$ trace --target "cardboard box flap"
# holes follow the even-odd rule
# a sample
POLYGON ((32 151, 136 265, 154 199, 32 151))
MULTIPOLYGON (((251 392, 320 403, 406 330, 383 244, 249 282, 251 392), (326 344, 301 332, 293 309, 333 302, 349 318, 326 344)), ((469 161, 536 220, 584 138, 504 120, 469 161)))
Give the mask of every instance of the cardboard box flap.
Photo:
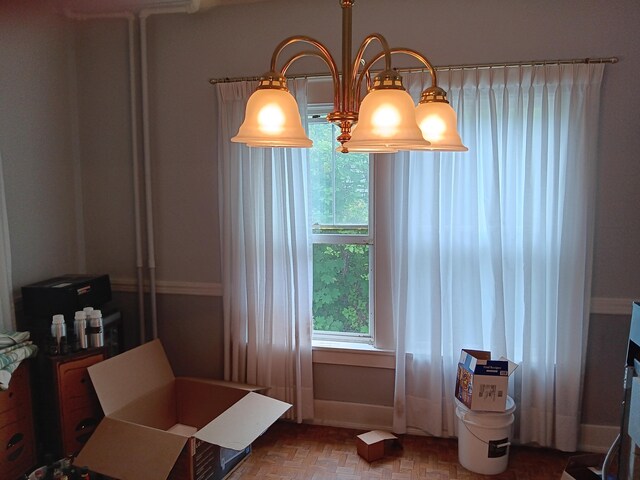
POLYGON ((391 433, 379 430, 375 430, 356 436, 362 441, 368 445, 372 445, 381 441, 398 439, 397 437, 391 433))
POLYGON ((253 392, 249 393, 204 427, 197 432, 194 436, 200 440, 234 450, 241 450, 247 447, 284 413, 290 408, 290 404, 253 392))
POLYGON ((508 363, 508 374, 509 376, 517 369, 519 365, 517 363, 513 362, 505 357, 501 356, 499 360, 504 361, 508 363))
POLYGON ((482 365, 491 359, 491 353, 488 351, 475 350, 467 349, 462 349, 460 358, 459 363, 464 365, 468 370, 473 371, 477 364, 482 365))
POLYGON ((167 479, 188 438, 158 430, 134 424, 105 417, 100 423, 74 461, 75 465, 79 467, 88 467, 93 471, 110 477, 122 479, 151 480, 167 479))
POLYGON ((148 394, 174 381, 174 375, 163 348, 159 340, 155 340, 94 365, 88 368, 89 374, 104 413, 107 416, 125 406, 137 398, 148 394))

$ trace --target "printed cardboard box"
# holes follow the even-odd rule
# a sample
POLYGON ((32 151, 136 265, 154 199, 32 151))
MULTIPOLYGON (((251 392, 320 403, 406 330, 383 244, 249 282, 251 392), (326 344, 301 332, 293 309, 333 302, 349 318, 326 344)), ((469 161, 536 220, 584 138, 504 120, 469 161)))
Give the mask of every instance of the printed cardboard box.
POLYGON ((491 353, 487 351, 471 350, 463 349, 459 361, 456 380, 455 397, 471 410, 482 411, 505 411, 508 391, 508 379, 512 372, 517 368, 516 364, 504 358, 497 360, 491 360, 491 353))
POLYGON ((285 412, 290 408, 289 404, 259 394, 260 387, 195 378, 175 377, 160 342, 156 340, 92 366, 88 370, 105 416, 75 460, 74 465, 88 467, 93 471, 116 479, 157 480, 217 480, 225 477, 250 451, 251 443, 285 412))

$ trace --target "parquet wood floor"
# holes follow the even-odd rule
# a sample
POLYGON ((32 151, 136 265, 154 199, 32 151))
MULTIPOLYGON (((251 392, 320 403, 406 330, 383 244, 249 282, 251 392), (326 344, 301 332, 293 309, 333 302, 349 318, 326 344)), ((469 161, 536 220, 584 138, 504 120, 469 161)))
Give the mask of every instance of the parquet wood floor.
POLYGON ((277 422, 253 443, 253 453, 230 475, 229 480, 361 480, 365 479, 416 480, 447 480, 452 479, 476 480, 492 478, 502 480, 559 480, 570 454, 548 449, 517 447, 511 447, 508 469, 500 475, 486 476, 470 472, 458 464, 457 440, 407 435, 401 438, 402 446, 397 446, 384 458, 370 464, 357 455, 355 437, 363 431, 328 427, 277 422))

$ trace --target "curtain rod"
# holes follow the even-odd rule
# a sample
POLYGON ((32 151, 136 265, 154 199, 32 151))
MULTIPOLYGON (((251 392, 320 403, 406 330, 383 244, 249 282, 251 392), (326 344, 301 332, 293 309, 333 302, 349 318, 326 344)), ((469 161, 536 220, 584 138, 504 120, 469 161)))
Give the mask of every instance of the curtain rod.
MULTIPOLYGON (((572 64, 594 64, 607 63, 614 64, 619 61, 618 57, 568 59, 564 60, 540 60, 516 62, 489 63, 485 64, 468 64, 441 66, 434 66, 435 70, 448 70, 480 68, 507 67, 549 65, 572 64)), ((209 84, 226 83, 244 81, 256 81, 260 80, 260 76, 255 76, 251 77, 237 77, 213 78, 209 79, 209 84)), ((327 73, 303 74, 286 75, 288 79, 303 78, 322 78, 331 76, 327 73)), ((399 68, 398 71, 406 73, 413 72, 427 71, 427 68, 399 68)))

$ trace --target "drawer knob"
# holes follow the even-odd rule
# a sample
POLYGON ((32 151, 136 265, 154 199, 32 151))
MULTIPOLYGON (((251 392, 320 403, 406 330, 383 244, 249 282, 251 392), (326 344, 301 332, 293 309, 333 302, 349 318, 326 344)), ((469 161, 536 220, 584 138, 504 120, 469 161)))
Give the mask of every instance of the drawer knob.
POLYGON ((95 427, 99 421, 95 418, 91 417, 92 418, 87 418, 78 423, 75 430, 77 431, 81 431, 86 429, 95 427))
POLYGON ((82 444, 86 443, 93 432, 98 422, 96 418, 91 417, 83 420, 79 422, 75 429, 78 433, 76 436, 76 441, 82 444))
POLYGON ((10 439, 6 447, 7 451, 13 447, 21 441, 23 440, 24 436, 22 433, 15 433, 10 439))

